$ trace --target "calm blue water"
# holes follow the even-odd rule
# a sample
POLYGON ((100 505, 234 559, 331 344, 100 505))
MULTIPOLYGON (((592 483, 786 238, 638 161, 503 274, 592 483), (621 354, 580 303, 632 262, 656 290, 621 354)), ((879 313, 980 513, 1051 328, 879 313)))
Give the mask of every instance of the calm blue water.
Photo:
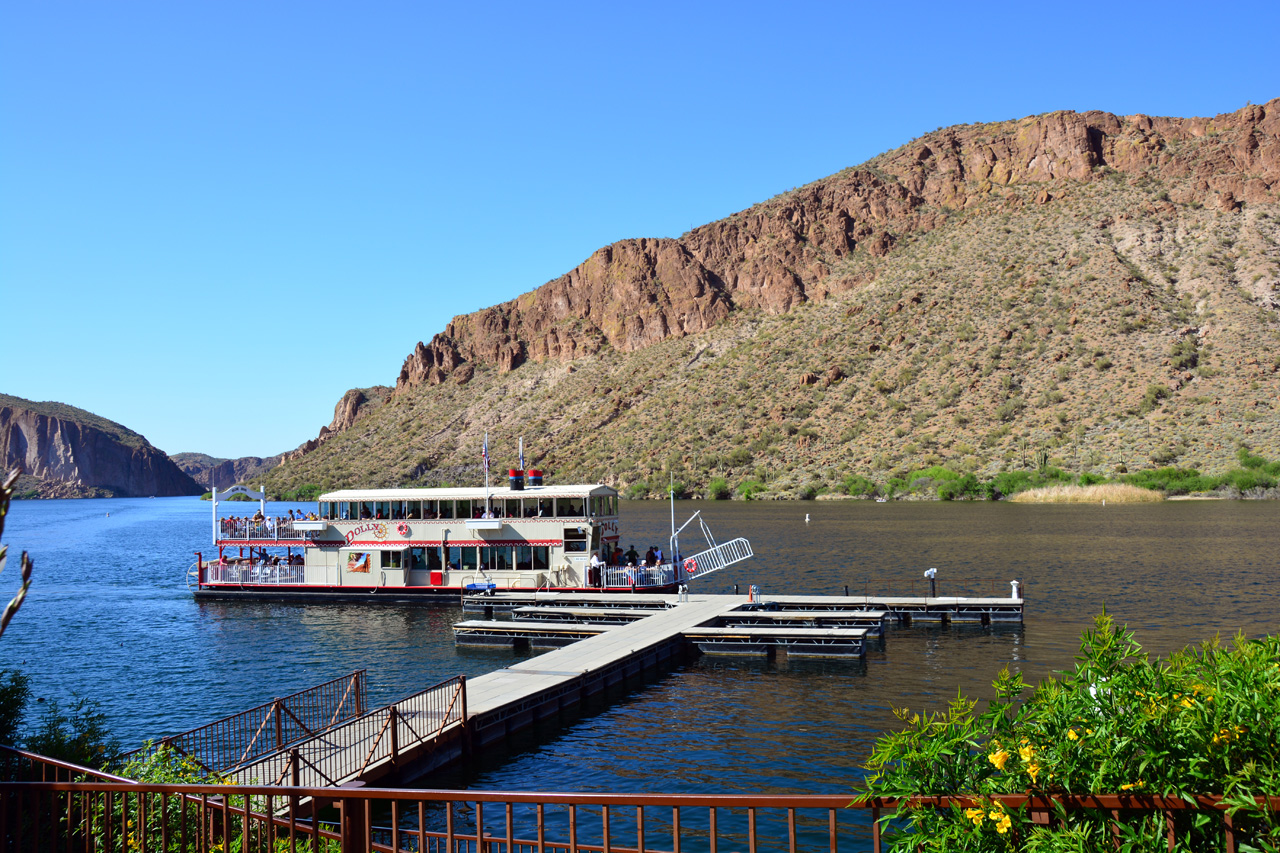
MULTIPOLYGON (((682 503, 677 512, 705 511, 718 537, 750 536, 758 558, 708 579, 702 589, 719 593, 756 583, 767 593, 842 593, 919 583, 923 569, 937 566, 944 595, 955 578, 992 578, 1002 593, 1015 576, 1027 581, 1027 623, 1019 628, 898 629, 862 664, 700 660, 544 729, 475 768, 428 780, 428 784, 500 789, 678 792, 831 793, 849 791, 877 733, 893 725, 890 707, 937 708, 959 690, 984 696, 999 668, 1008 665, 1034 678, 1071 665, 1079 635, 1102 606, 1135 629, 1149 650, 1162 652, 1221 633, 1268 634, 1280 629, 1277 556, 1280 552, 1280 505, 1273 503, 1189 503, 1118 507, 911 503, 682 503)), ((98 699, 125 746, 189 728, 360 668, 368 669, 371 702, 388 701, 455 674, 479 675, 515 661, 509 652, 456 651, 448 625, 463 617, 459 608, 195 603, 184 575, 198 549, 210 550, 209 505, 194 498, 17 502, 5 530, 12 551, 29 549, 37 562, 32 594, 0 642, 0 668, 19 667, 31 674, 35 696, 64 699, 74 692, 98 699)), ((670 513, 666 505, 623 503, 624 545, 664 544, 670 513)), ((6 598, 17 584, 13 564, 0 581, 6 598)), ((273 504, 274 513, 306 505, 273 504)))

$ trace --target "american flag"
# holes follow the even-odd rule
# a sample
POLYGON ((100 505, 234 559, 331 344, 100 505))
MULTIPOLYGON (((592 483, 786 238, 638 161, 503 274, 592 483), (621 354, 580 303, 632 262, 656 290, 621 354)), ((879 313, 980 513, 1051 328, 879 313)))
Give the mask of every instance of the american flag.
POLYGON ((490 463, 488 449, 487 445, 488 445, 487 433, 486 432, 482 448, 482 459, 485 473, 488 474, 490 469, 490 463))

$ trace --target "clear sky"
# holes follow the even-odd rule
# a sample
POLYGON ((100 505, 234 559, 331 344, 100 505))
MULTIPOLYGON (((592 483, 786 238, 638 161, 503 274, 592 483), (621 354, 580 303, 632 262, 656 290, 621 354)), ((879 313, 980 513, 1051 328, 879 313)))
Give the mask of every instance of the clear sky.
POLYGON ((0 309, 4 342, 0 392, 80 406, 139 431, 166 452, 199 451, 225 457, 277 454, 315 435, 347 388, 393 383, 406 356, 455 316, 510 299, 570 270, 601 246, 626 237, 671 236, 862 161, 943 125, 1015 118, 1057 109, 1209 116, 1280 96, 1280 3, 1118 3, 1088 6, 1034 3, 616 3, 248 2, 16 2, 0 0, 0 309))

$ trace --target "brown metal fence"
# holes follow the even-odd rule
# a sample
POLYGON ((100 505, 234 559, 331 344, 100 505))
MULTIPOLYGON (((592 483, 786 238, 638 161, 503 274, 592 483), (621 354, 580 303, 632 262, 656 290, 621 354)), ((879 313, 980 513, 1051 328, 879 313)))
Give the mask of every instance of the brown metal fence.
MULTIPOLYGON (((245 853, 341 851, 349 853, 711 853, 734 851, 881 851, 880 818, 898 806, 895 799, 851 804, 849 796, 657 795, 532 793, 136 784, 65 782, 0 782, 0 851, 178 851, 198 853, 237 849, 245 853)), ((909 802, 923 808, 986 806, 997 800, 1009 811, 1024 809, 1049 819, 1055 809, 1104 811, 1116 825, 1157 815, 1167 820, 1170 850, 1176 842, 1175 815, 1193 813, 1210 816, 1221 827, 1222 843, 1212 848, 1235 853, 1243 839, 1219 797, 1189 799, 1143 796, 1053 796, 1006 795, 987 799, 918 797, 909 802)), ((1266 805, 1280 810, 1280 798, 1270 798, 1266 805)))
MULTIPOLYGON (((0 783, 0 851, 65 851, 71 853, 146 851, 205 853, 237 849, 245 853, 337 853, 686 853, 718 853, 722 851, 882 851, 881 822, 904 801, 890 798, 851 803, 849 795, 805 796, 587 794, 142 784, 28 753, 0 747, 7 776, 0 783)), ((1167 847, 1174 849, 1186 817, 1208 819, 1219 827, 1222 842, 1211 849, 1235 853, 1249 839, 1218 796, 1183 798, 1140 795, 1004 795, 979 799, 968 797, 915 797, 905 800, 913 807, 943 809, 1001 804, 1007 812, 1023 811, 1037 824, 1051 824, 1058 810, 1104 812, 1112 823, 1117 848, 1122 823, 1155 817, 1167 826, 1167 847)), ((1280 811, 1280 796, 1257 801, 1274 814, 1280 811)))
MULTIPOLYGON (((329 730, 338 724, 361 716, 366 710, 366 671, 362 669, 350 674, 230 716, 181 734, 165 738, 153 744, 152 750, 164 744, 184 755, 190 756, 210 771, 221 772, 230 770, 329 730)), ((139 750, 121 757, 126 760, 143 752, 139 750)))
POLYGON ((229 775, 240 783, 303 786, 335 786, 360 777, 371 766, 387 760, 396 761, 401 752, 433 742, 449 729, 462 726, 466 715, 465 676, 455 676, 390 705, 330 729, 320 735, 238 767, 229 775))

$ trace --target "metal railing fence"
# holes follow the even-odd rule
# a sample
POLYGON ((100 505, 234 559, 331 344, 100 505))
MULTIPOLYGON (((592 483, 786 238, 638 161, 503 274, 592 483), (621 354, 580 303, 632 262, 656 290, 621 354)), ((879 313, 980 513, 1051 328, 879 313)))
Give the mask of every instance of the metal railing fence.
POLYGON ((203 564, 203 583, 289 585, 306 584, 306 566, 299 564, 290 564, 273 565, 259 561, 221 564, 217 562, 211 561, 203 564))
POLYGON ((466 711, 465 676, 455 676, 392 704, 328 729, 318 736, 304 740, 288 748, 239 765, 229 775, 239 783, 302 786, 334 786, 359 777, 371 766, 387 760, 397 761, 401 752, 434 742, 447 730, 464 725, 466 711))
MULTIPOLYGON (((180 754, 191 757, 210 772, 224 772, 324 732, 344 722, 362 716, 367 708, 367 672, 362 669, 343 676, 177 735, 164 738, 152 744, 151 750, 167 745, 180 754)), ((125 759, 141 754, 143 749, 120 756, 125 759)))
MULTIPOLYGON (((990 797, 920 797, 851 802, 849 795, 695 795, 504 792, 134 784, 96 781, 0 782, 0 850, 125 851, 191 851, 203 853, 235 847, 244 853, 323 850, 362 853, 719 853, 723 851, 882 851, 882 823, 903 801, 917 808, 994 807, 1046 826, 1056 820, 1057 811, 1102 813, 1113 828, 1117 849, 1122 825, 1156 821, 1172 850, 1192 819, 1209 820, 1221 841, 1208 849, 1234 853, 1264 830, 1243 826, 1219 797, 1180 798, 1139 795, 1005 795, 990 797)), ((1262 807, 1280 811, 1280 797, 1257 800, 1262 807)), ((1010 837, 1011 849, 1018 849, 1020 838, 1010 837)))
POLYGON ((219 538, 231 540, 272 540, 286 542, 303 542, 307 537, 307 532, 294 529, 294 519, 285 517, 266 520, 259 522, 229 518, 219 519, 219 538))

